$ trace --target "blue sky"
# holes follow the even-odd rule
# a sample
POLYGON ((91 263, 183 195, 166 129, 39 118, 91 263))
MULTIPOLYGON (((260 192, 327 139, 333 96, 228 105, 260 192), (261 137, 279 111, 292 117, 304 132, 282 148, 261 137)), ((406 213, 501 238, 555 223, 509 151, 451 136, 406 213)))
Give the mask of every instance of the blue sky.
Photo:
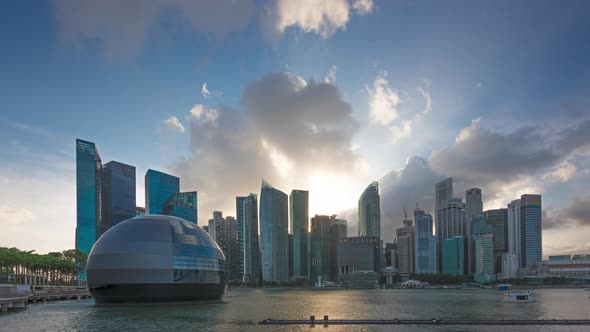
MULTIPOLYGON (((294 188, 312 188, 311 179, 327 179, 317 191, 331 193, 330 186, 343 193, 335 202, 318 199, 310 212, 333 213, 353 207, 364 186, 392 171, 403 171, 409 157, 416 155, 428 160, 435 174, 451 176, 443 158, 434 158, 435 152, 461 148, 456 143, 461 132, 492 134, 497 144, 510 144, 510 135, 527 126, 540 132, 539 145, 548 147, 588 117, 590 86, 590 24, 586 21, 590 5, 584 1, 357 1, 309 1, 302 1, 295 6, 284 1, 212 1, 194 2, 156 0, 121 4, 117 1, 88 2, 48 1, 6 1, 0 11, 0 149, 4 228, 0 243, 32 248, 32 244, 11 239, 30 232, 47 218, 41 207, 31 208, 29 198, 50 195, 52 185, 62 189, 52 205, 59 231, 72 233, 42 246, 41 251, 72 246, 75 221, 74 170, 74 139, 78 137, 96 142, 105 162, 115 159, 138 167, 138 193, 142 193, 143 175, 149 167, 181 174, 183 190, 198 190, 203 203, 201 221, 217 208, 231 215, 233 196, 260 189, 248 183, 227 183, 218 172, 232 172, 232 167, 215 169, 203 160, 225 158, 226 164, 268 165, 274 185, 287 192, 294 188), (351 109, 343 113, 325 111, 325 117, 351 115, 345 129, 335 131, 342 140, 290 147, 250 105, 264 105, 264 93, 255 96, 261 99, 245 101, 244 91, 257 83, 264 88, 270 73, 285 73, 302 79, 315 97, 331 69, 335 75, 328 82, 351 109), (215 143, 228 138, 233 129, 248 140, 268 143, 245 150, 217 150, 215 143), (223 122, 207 124, 190 116, 195 104, 223 115, 226 107, 240 114, 228 113, 228 128, 223 122), (6 184, 17 183, 24 176, 39 193, 32 194, 24 187, 8 190, 6 184), (236 156, 252 155, 252 151, 268 154, 268 160, 242 160, 236 156), (185 129, 182 133, 164 124, 171 117, 176 117, 185 129), (314 162, 308 158, 328 149, 334 156, 314 162), (349 154, 350 168, 341 167, 347 161, 333 158, 349 154), (194 131, 205 132, 218 139, 206 140, 194 131), (206 81, 210 96, 204 96, 200 90, 206 81), (23 222, 8 221, 16 213, 23 222), (240 122, 253 129, 240 131, 240 122), (214 151, 217 155, 204 155, 198 151, 214 151)), ((464 175, 464 186, 483 186, 486 207, 496 208, 515 198, 524 189, 541 191, 549 214, 576 229, 589 223, 566 215, 573 199, 584 196, 590 170, 588 141, 583 140, 571 151, 547 162, 521 168, 494 181, 483 175, 464 175)), ((322 105, 333 97, 297 102, 291 113, 308 106, 310 112, 324 112, 322 105)), ((402 220, 394 215, 384 226, 388 235, 402 220)), ((530 159, 525 145, 515 165, 530 159)), ((551 250, 573 251, 554 242, 551 250)), ((330 120, 319 126, 333 130, 330 120)))

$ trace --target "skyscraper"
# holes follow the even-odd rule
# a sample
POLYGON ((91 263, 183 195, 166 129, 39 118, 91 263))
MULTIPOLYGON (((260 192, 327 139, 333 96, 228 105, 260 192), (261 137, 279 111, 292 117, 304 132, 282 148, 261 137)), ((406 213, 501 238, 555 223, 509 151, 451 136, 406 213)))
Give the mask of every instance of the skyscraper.
POLYGON ((376 181, 370 184, 364 191, 360 197, 358 203, 359 222, 358 235, 361 236, 376 236, 381 238, 380 205, 380 200, 378 182, 376 181))
POLYGON ((496 275, 494 251, 494 234, 490 233, 480 234, 473 235, 474 243, 475 262, 474 267, 474 275, 475 281, 482 282, 488 282, 496 280, 496 275))
POLYGON ((415 274, 432 274, 437 273, 437 266, 436 261, 437 257, 436 248, 436 237, 433 233, 433 220, 432 216, 417 208, 414 212, 415 226, 415 274))
POLYGON ((246 198, 245 196, 236 196, 236 217, 238 225, 238 237, 240 257, 241 257, 239 267, 240 271, 240 275, 244 276, 244 253, 245 247, 244 249, 245 243, 244 238, 245 234, 244 223, 244 202, 246 198))
POLYGON ((493 249, 494 258, 493 259, 495 273, 502 273, 502 256, 508 252, 507 217, 507 209, 503 208, 501 209, 488 210, 484 212, 486 218, 486 222, 490 225, 492 231, 494 244, 493 249))
POLYGON ((105 187, 105 197, 107 197, 104 203, 107 207, 105 216, 107 220, 106 224, 110 227, 115 225, 122 221, 135 217, 136 213, 136 176, 135 167, 115 161, 112 161, 104 165, 103 172, 108 183, 105 187))
POLYGON ((396 229, 397 241, 398 265, 399 274, 405 279, 409 278, 415 271, 415 232, 412 219, 407 219, 407 215, 403 222, 404 227, 396 229))
POLYGON ((322 281, 335 281, 336 275, 337 257, 337 246, 339 239, 338 229, 335 224, 336 216, 316 215, 311 220, 311 230, 309 234, 310 262, 310 283, 313 284, 318 281, 318 277, 322 277, 322 281))
POLYGON ((290 254, 293 264, 293 277, 308 277, 308 247, 309 225, 309 195, 308 191, 300 190, 292 190, 292 191, 289 197, 289 210, 290 214, 289 223, 289 228, 293 238, 292 252, 290 254))
POLYGON ((180 192, 180 181, 178 177, 154 170, 150 169, 145 173, 145 194, 146 214, 157 214, 162 213, 164 203, 174 194, 180 192))
POLYGON ((93 142, 76 139, 76 204, 77 214, 76 237, 76 248, 82 252, 88 254, 97 238, 101 234, 102 212, 101 187, 102 187, 102 162, 96 146, 93 142))
POLYGON ((483 208, 482 195, 481 189, 477 188, 473 188, 466 191, 466 202, 465 207, 466 223, 467 252, 468 262, 468 274, 474 274, 474 260, 473 243, 471 227, 472 220, 472 216, 483 212, 483 208))
POLYGON ((220 248, 223 252, 226 259, 225 270, 226 268, 226 279, 233 281, 241 281, 242 277, 239 273, 239 255, 238 232, 237 222, 235 218, 230 216, 223 218, 221 211, 214 211, 214 215, 212 220, 215 230, 215 239, 220 248))
POLYGON ((542 259, 542 223, 541 219, 542 213, 541 195, 534 195, 526 194, 521 196, 521 212, 520 216, 521 228, 521 267, 526 268, 541 261, 542 259))
POLYGON ((453 178, 451 177, 440 182, 435 184, 435 215, 436 229, 435 229, 437 240, 437 271, 442 271, 442 241, 447 237, 443 238, 441 235, 442 231, 442 227, 441 223, 442 219, 439 215, 439 211, 442 207, 446 207, 447 201, 453 198, 453 178))
MULTIPOLYGON (((380 239, 377 237, 350 237, 346 238, 342 238, 338 241, 337 246, 336 264, 337 266, 337 281, 356 287, 352 282, 352 275, 356 272, 358 273, 371 271, 375 273, 380 273, 381 269, 380 261, 381 251, 380 239)), ((374 283, 371 285, 374 287, 374 283)))
MULTIPOLYGON (((460 236, 465 238, 466 233, 465 216, 465 205, 460 198, 453 198, 445 201, 439 207, 437 218, 437 240, 440 242, 450 238, 460 236)), ((442 259, 442 253, 440 253, 438 258, 442 259)), ((467 248, 465 248, 465 255, 467 255, 467 248)))
POLYGON ((267 182, 263 179, 261 188, 260 209, 260 245, 263 281, 279 282, 288 281, 288 197, 285 193, 274 188, 267 182))
POLYGON ((517 199, 508 204, 507 215, 507 233, 508 241, 507 239, 508 252, 502 256, 502 272, 501 278, 505 279, 510 278, 517 278, 517 272, 520 266, 521 246, 521 240, 520 229, 521 225, 520 220, 520 199, 517 199))
POLYGON ((244 228, 244 282, 254 286, 259 285, 262 281, 262 272, 260 250, 259 245, 258 222, 257 195, 251 193, 250 195, 245 197, 243 204, 244 228))
POLYGON ((442 266, 442 272, 447 274, 456 275, 464 275, 466 272, 466 259, 465 238, 462 236, 457 236, 443 240, 442 253, 443 251, 442 266))
POLYGON ((197 195, 197 191, 191 192, 174 193, 168 198, 163 205, 161 213, 182 218, 195 224, 197 226, 198 222, 197 195))

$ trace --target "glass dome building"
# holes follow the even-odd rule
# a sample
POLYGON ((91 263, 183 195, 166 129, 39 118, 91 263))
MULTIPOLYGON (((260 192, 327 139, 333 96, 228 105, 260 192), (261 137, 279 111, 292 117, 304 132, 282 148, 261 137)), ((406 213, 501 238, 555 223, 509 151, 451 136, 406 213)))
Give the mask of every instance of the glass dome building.
POLYGON ((219 300, 226 290, 225 277, 225 257, 215 241, 204 231, 192 223, 177 217, 161 215, 145 215, 126 220, 114 226, 102 235, 95 243, 88 257, 87 266, 87 281, 89 289, 97 304, 116 303, 161 302, 219 300))

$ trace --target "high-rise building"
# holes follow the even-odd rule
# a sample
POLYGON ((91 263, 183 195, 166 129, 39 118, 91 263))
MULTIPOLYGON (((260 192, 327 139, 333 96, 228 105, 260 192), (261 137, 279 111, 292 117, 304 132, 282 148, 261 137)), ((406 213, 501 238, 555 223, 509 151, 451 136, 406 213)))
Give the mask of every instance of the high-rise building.
POLYGON ((435 184, 435 212, 434 210, 435 217, 436 227, 435 231, 437 239, 437 271, 442 271, 442 242, 444 239, 441 235, 442 226, 441 223, 442 219, 439 215, 439 210, 447 206, 447 200, 453 199, 453 178, 451 177, 440 182, 435 184))
POLYGON ((104 217, 106 220, 105 224, 109 228, 125 220, 132 218, 136 216, 136 170, 134 166, 127 165, 116 161, 111 161, 104 165, 103 170, 103 177, 105 185, 103 185, 103 204, 106 208, 104 217))
POLYGON ((466 271, 466 251, 465 238, 462 236, 457 236, 443 240, 442 253, 442 272, 446 274, 456 275, 465 275, 466 271))
POLYGON ((466 198, 465 206, 466 226, 467 250, 468 264, 468 274, 474 274, 474 257, 472 233, 471 227, 472 217, 475 215, 483 212, 483 208, 482 193, 481 189, 477 188, 472 188, 467 190, 465 194, 466 198))
POLYGON ((398 269, 400 276, 404 279, 408 279, 410 275, 415 273, 415 232, 412 220, 408 219, 406 214, 406 217, 403 221, 403 227, 396 229, 397 241, 398 265, 398 269))
POLYGON ((215 240, 225 255, 226 261, 225 267, 227 280, 236 281, 241 281, 243 276, 239 274, 239 261, 240 257, 239 254, 238 231, 236 218, 229 216, 224 219, 220 211, 214 211, 214 218, 212 219, 215 230, 215 240))
POLYGON ((415 274, 433 274, 437 273, 437 266, 436 261, 437 257, 436 248, 436 237, 433 233, 433 219, 431 215, 426 213, 418 208, 414 211, 415 227, 415 274))
POLYGON ((188 192, 176 193, 171 196, 166 201, 163 206, 161 213, 167 215, 178 217, 198 225, 197 194, 196 190, 192 192, 188 192))
POLYGON ((398 265, 397 262, 397 243, 394 238, 394 243, 386 243, 385 246, 384 250, 385 262, 385 266, 388 267, 396 268, 396 270, 398 265))
POLYGON ((518 270, 520 267, 521 241, 520 230, 521 226, 520 219, 520 199, 517 199, 508 204, 507 215, 507 233, 508 241, 507 239, 508 252, 502 256, 502 267, 501 278, 503 279, 516 278, 518 270))
POLYGON ((358 232, 358 236, 374 236, 381 237, 380 204, 380 200, 378 182, 374 181, 364 191, 360 197, 358 203, 358 217, 359 221, 358 232))
POLYGON ((256 286, 262 284, 262 272, 260 251, 259 244, 258 221, 258 208, 257 195, 252 193, 250 195, 245 197, 243 204, 244 228, 244 281, 248 284, 256 286))
POLYGON ((283 192, 274 188, 267 182, 263 179, 261 188, 259 216, 260 218, 260 245, 262 268, 263 280, 273 282, 283 282, 289 280, 288 271, 288 196, 283 192))
POLYGON ((542 209, 541 195, 534 195, 526 194, 521 196, 521 216, 520 220, 521 224, 521 268, 527 268, 541 261, 542 259, 542 224, 541 220, 542 212, 541 207, 542 209))
POLYGON ((337 218, 334 223, 338 233, 339 238, 342 239, 347 237, 347 220, 343 219, 339 219, 337 218))
POLYGON ((309 192, 302 190, 292 190, 289 199, 289 228, 292 235, 292 251, 289 255, 293 264, 293 276, 297 278, 307 278, 308 274, 308 248, 309 226, 309 192))
POLYGON ((329 216, 325 215, 315 215, 311 220, 311 229, 309 235, 309 248, 310 262, 309 267, 310 283, 314 284, 318 281, 318 277, 321 277, 323 281, 335 281, 336 277, 337 263, 336 254, 337 256, 337 244, 340 239, 339 228, 335 225, 336 215, 329 216))
POLYGON ((379 273, 381 271, 380 260, 380 239, 377 237, 351 237, 347 238, 342 238, 337 244, 337 256, 336 260, 337 268, 337 281, 342 283, 349 284, 353 287, 356 287, 352 283, 353 279, 352 274, 356 272, 365 272, 370 271, 379 273))
POLYGON ((146 214, 158 214, 162 213, 164 204, 173 194, 180 192, 180 181, 178 177, 154 170, 150 169, 145 173, 145 194, 146 214))
POLYGON ((244 275, 244 261, 245 243, 244 236, 245 238, 244 218, 245 220, 244 211, 244 202, 246 198, 245 196, 236 196, 236 217, 238 225, 238 238, 240 257, 241 257, 239 267, 241 277, 244 275))
POLYGON ((473 235, 475 259, 474 274, 475 281, 482 282, 488 282, 496 280, 494 249, 494 234, 490 233, 485 234, 479 234, 473 235))
POLYGON ((486 219, 486 221, 490 226, 492 230, 494 245, 493 244, 494 260, 494 271, 499 274, 502 270, 502 256, 508 252, 507 218, 507 209, 503 208, 501 209, 488 210, 484 212, 486 219))
MULTIPOLYGON (((460 198, 453 198, 444 201, 445 204, 440 204, 437 216, 437 241, 441 242, 441 241, 458 236, 465 237, 466 233, 465 216, 465 205, 460 198)), ((438 255, 441 260, 442 258, 442 252, 438 255)), ((465 248, 466 252, 465 253, 467 256, 467 248, 465 248)))
POLYGON ((94 243, 101 233, 103 220, 102 215, 102 201, 101 197, 102 187, 102 165, 100 156, 96 145, 92 142, 76 139, 76 207, 77 213, 76 236, 76 248, 85 254, 89 253, 94 243))

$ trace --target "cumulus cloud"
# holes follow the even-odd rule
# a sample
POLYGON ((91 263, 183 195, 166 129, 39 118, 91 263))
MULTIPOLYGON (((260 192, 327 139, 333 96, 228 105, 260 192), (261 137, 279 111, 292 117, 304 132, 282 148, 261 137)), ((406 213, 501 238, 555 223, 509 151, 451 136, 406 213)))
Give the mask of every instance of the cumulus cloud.
POLYGON ((370 108, 369 111, 370 121, 375 124, 388 125, 399 117, 399 113, 397 108, 400 101, 400 96, 398 91, 390 86, 387 72, 383 71, 378 74, 378 75, 372 84, 372 87, 366 86, 366 90, 369 96, 369 104, 370 108))
POLYGON ((63 42, 70 44, 79 45, 83 42, 98 40, 103 44, 105 54, 109 57, 127 57, 133 55, 142 48, 148 36, 148 32, 155 24, 159 15, 166 10, 176 13, 179 22, 188 26, 198 33, 219 39, 223 38, 232 31, 244 29, 249 23, 254 13, 255 6, 253 0, 203 0, 199 1, 181 0, 128 0, 124 1, 112 0, 95 1, 91 0, 54 0, 54 7, 60 35, 63 42))
POLYGON ((590 226, 590 196, 576 197, 567 207, 559 209, 546 209, 543 214, 543 228, 553 228, 567 226, 590 226))
POLYGON ((325 77, 324 78, 324 83, 330 83, 334 84, 336 81, 336 69, 337 69, 336 65, 333 65, 329 70, 325 77))
POLYGON ((355 0, 351 3, 347 0, 303 0, 299 1, 283 0, 277 0, 275 4, 271 7, 269 20, 273 34, 281 34, 290 27, 297 27, 305 32, 311 32, 319 35, 324 38, 328 38, 339 30, 344 30, 352 14, 351 7, 354 14, 362 15, 370 13, 373 8, 372 0, 355 0))
POLYGON ((15 224, 20 224, 28 221, 32 219, 33 213, 29 210, 25 208, 20 207, 16 208, 14 207, 10 207, 6 205, 0 205, 0 225, 15 224))
POLYGON ((183 125, 180 122, 177 117, 173 116, 171 116, 163 122, 166 128, 167 129, 172 132, 184 133, 185 129, 183 125))
POLYGON ((410 120, 404 120, 406 121, 402 121, 400 125, 395 125, 390 127, 391 137, 391 142, 396 143, 402 139, 410 136, 412 132, 412 121, 410 120))
POLYGON ((569 161, 566 160, 552 168, 553 169, 542 177, 545 180, 554 180, 556 179, 562 182, 568 182, 571 177, 575 175, 577 170, 576 166, 569 161))
POLYGON ((333 174, 348 174, 358 172, 362 167, 362 160, 351 148, 351 139, 359 127, 353 116, 352 107, 343 99, 340 91, 336 85, 307 81, 291 72, 269 74, 249 84, 244 91, 240 102, 241 112, 225 107, 209 108, 203 105, 194 105, 190 111, 190 155, 176 164, 174 170, 183 180, 183 188, 199 191, 200 218, 205 221, 213 210, 220 209, 227 211, 234 209, 232 197, 258 191, 263 177, 278 188, 287 191, 296 186, 306 186, 313 172, 324 171, 333 174))
POLYGON ((211 94, 207 87, 207 82, 206 82, 202 84, 201 92, 202 96, 206 98, 211 94))

